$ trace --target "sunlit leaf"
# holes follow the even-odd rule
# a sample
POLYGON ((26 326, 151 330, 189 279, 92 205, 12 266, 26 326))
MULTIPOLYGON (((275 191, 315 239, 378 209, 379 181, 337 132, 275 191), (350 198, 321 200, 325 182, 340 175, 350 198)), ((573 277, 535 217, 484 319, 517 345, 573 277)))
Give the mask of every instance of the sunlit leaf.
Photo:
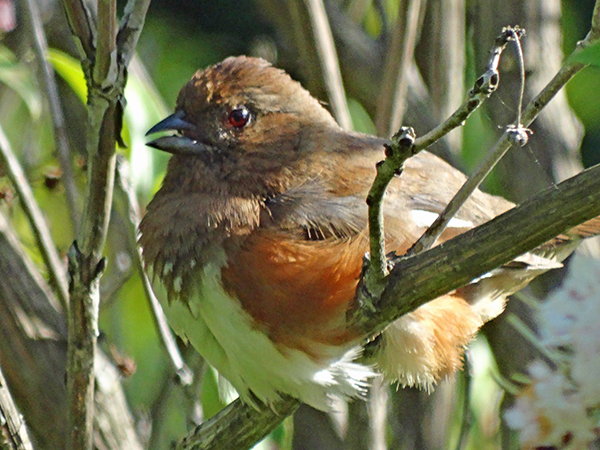
POLYGON ((348 106, 351 117, 354 130, 360 132, 373 135, 377 134, 376 128, 367 112, 361 104, 357 101, 351 98, 347 98, 348 106))
POLYGON ((78 97, 85 103, 87 99, 87 86, 80 62, 67 54, 55 49, 50 49, 48 53, 49 60, 58 74, 62 77, 73 90, 78 97))

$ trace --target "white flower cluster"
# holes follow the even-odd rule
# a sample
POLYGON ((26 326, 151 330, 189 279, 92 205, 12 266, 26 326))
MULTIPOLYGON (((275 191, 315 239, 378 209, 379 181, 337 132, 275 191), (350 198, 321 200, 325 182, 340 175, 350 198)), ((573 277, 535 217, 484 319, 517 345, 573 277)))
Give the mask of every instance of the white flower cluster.
POLYGON ((589 449, 600 435, 600 260, 576 254, 571 262, 569 272, 561 288, 552 293, 540 307, 538 322, 542 345, 555 356, 550 364, 540 361, 533 362, 528 369, 530 381, 518 394, 514 405, 505 414, 506 424, 519 432, 519 439, 523 449, 550 448, 574 450, 589 449))

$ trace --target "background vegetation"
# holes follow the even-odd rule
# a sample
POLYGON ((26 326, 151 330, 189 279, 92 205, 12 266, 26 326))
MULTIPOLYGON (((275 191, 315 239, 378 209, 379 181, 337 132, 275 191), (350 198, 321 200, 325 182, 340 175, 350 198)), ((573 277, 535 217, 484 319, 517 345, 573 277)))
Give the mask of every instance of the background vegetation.
MULTIPOLYGON (((521 25, 529 31, 524 43, 528 82, 525 100, 532 98, 557 70, 562 60, 588 32, 594 2, 543 0, 464 1, 330 0, 325 2, 338 50, 353 125, 356 130, 381 135, 390 134, 380 99, 391 94, 383 89, 387 64, 399 60, 399 51, 392 44, 398 23, 416 3, 420 9, 415 36, 414 69, 408 78, 407 105, 402 123, 423 134, 444 118, 462 101, 474 80, 482 71, 495 36, 507 25, 521 25)), ((234 54, 263 56, 288 71, 325 102, 329 99, 310 39, 311 29, 297 1, 258 0, 245 2, 230 0, 208 1, 153 1, 129 73, 121 155, 129 164, 129 174, 142 208, 160 185, 168 156, 145 147, 144 132, 173 109, 177 92, 194 71, 234 54)), ((264 449, 455 448, 484 449, 515 448, 514 436, 501 423, 502 402, 511 403, 492 374, 508 378, 524 369, 536 350, 503 318, 490 325, 470 349, 466 372, 440 386, 432 396, 414 390, 377 389, 371 403, 351 406, 346 413, 331 417, 304 407, 261 444, 264 449)), ((135 245, 124 197, 116 195, 105 254, 110 262, 101 283, 100 345, 118 369, 140 441, 147 448, 167 448, 170 442, 186 434, 191 425, 211 416, 225 406, 217 393, 215 373, 191 350, 181 346, 185 359, 197 377, 194 386, 181 388, 160 342, 135 264, 135 245)), ((56 155, 50 116, 38 58, 33 50, 32 29, 25 15, 26 1, 0 0, 0 87, 0 124, 21 164, 49 225, 55 245, 64 258, 76 234, 77 220, 69 201, 63 170, 56 155), (15 22, 9 21, 12 6, 15 22)), ((585 167, 600 162, 600 69, 592 67, 581 71, 536 123, 529 146, 511 152, 486 183, 486 189, 518 202, 585 167)), ((50 47, 48 56, 56 73, 74 170, 75 205, 81 209, 85 180, 85 82, 61 4, 50 0, 38 3, 50 47)), ((513 51, 508 49, 502 61, 500 91, 464 125, 433 149, 466 171, 472 170, 516 112, 517 69, 513 51)), ((0 165, 0 211, 38 271, 47 277, 44 264, 21 204, 0 165)), ((0 364, 26 421, 36 406, 24 402, 28 379, 10 356, 11 339, 9 331, 0 335, 0 364)), ((60 399, 45 414, 56 434, 31 427, 36 448, 59 448, 64 439, 64 418, 60 399)), ((535 286, 528 295, 545 295, 561 276, 554 272, 535 286)), ((531 310, 524 302, 514 301, 510 310, 528 322, 531 310)), ((8 315, 0 309, 0 324, 6 325, 8 315)))

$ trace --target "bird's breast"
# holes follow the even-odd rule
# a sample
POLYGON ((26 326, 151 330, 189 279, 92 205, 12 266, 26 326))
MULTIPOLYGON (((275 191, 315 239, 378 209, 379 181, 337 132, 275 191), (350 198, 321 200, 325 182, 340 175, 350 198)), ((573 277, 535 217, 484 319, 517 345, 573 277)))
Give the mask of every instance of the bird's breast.
POLYGON ((221 270, 222 283, 226 291, 239 301, 244 310, 252 317, 258 327, 276 343, 284 347, 299 349, 318 358, 311 349, 311 343, 317 342, 329 345, 342 345, 357 338, 357 333, 346 324, 346 313, 352 302, 360 274, 363 256, 368 242, 362 234, 349 239, 316 241, 291 240, 273 231, 258 231, 245 238, 243 245, 228 254, 226 265, 221 270))

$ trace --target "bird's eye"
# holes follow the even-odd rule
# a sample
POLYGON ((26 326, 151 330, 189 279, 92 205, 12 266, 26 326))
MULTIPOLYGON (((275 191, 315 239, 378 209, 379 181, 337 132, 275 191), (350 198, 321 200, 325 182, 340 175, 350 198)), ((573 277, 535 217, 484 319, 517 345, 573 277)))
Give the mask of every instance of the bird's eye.
POLYGON ((233 127, 241 129, 247 125, 250 121, 251 115, 249 110, 244 106, 240 106, 230 111, 228 118, 228 123, 233 127))

